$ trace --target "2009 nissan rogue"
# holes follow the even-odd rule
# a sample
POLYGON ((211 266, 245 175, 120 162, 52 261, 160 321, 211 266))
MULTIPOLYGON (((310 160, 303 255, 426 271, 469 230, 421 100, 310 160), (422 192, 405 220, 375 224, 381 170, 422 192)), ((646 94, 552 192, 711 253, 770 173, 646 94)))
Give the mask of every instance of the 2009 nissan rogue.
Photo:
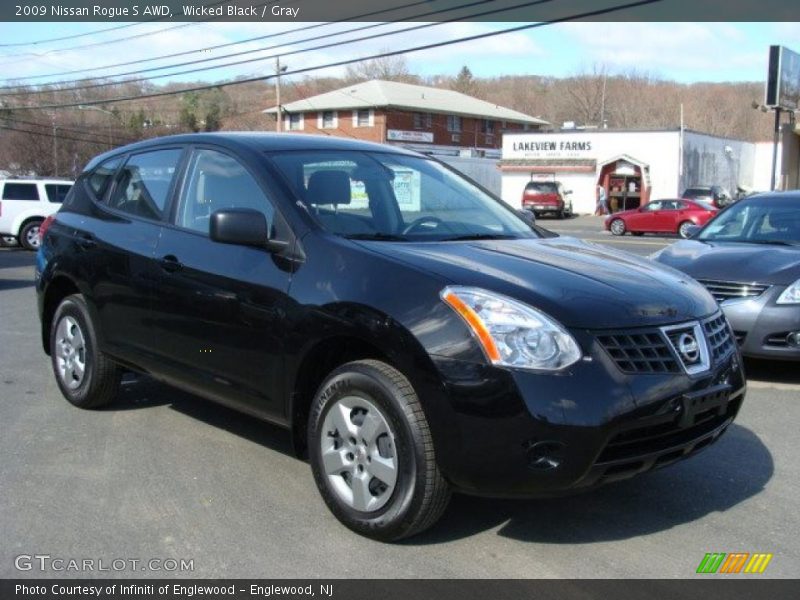
POLYGON ((527 497, 567 493, 641 473, 684 458, 717 440, 735 418, 746 391, 740 358, 728 322, 705 288, 678 272, 631 255, 545 232, 472 182, 434 160, 397 148, 334 138, 242 133, 181 135, 142 142, 101 155, 88 164, 56 216, 44 223, 36 276, 42 340, 63 396, 77 407, 98 408, 114 400, 123 370, 132 370, 291 429, 298 454, 308 453, 318 489, 334 515, 355 532, 386 541, 410 536, 432 525, 444 510, 452 490, 479 495, 527 497))

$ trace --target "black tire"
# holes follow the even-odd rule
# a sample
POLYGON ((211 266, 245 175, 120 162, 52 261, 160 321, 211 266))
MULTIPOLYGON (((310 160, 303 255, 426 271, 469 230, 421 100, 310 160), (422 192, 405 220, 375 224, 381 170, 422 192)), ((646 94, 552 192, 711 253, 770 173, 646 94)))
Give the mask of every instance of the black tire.
POLYGON ((557 211, 556 215, 559 220, 563 220, 565 217, 565 208, 563 207, 557 211))
POLYGON ((63 299, 53 317, 50 333, 50 343, 51 363, 58 386, 64 396, 71 404, 84 409, 98 408, 107 405, 115 399, 120 385, 121 369, 98 349, 96 331, 83 297, 79 295, 71 295, 63 299), (66 329, 70 329, 74 340, 79 333, 83 342, 83 351, 74 355, 83 357, 83 374, 80 380, 61 373, 62 367, 65 363, 63 353, 58 351, 63 347, 63 342, 59 335, 59 329, 63 321, 66 329))
POLYGON ((346 526, 357 533, 381 541, 394 541, 414 535, 432 526, 445 510, 450 498, 450 488, 437 467, 431 432, 417 395, 406 377, 389 365, 376 360, 363 360, 345 364, 332 372, 318 390, 310 412, 308 432, 308 443, 311 466, 318 489, 332 513, 346 526), (392 450, 397 463, 395 484, 384 504, 375 510, 367 512, 357 510, 346 502, 334 488, 332 478, 341 476, 346 483, 345 474, 329 475, 325 470, 322 456, 324 443, 337 436, 339 431, 326 431, 325 420, 331 409, 344 399, 352 401, 353 397, 371 402, 383 415, 393 436, 392 450))
POLYGON ((25 224, 21 229, 18 238, 19 243, 25 250, 34 251, 38 250, 39 243, 38 240, 38 230, 43 220, 32 220, 25 224))
POLYGON ((616 218, 609 223, 609 229, 613 235, 618 236, 623 236, 626 231, 626 227, 625 223, 622 219, 616 218))

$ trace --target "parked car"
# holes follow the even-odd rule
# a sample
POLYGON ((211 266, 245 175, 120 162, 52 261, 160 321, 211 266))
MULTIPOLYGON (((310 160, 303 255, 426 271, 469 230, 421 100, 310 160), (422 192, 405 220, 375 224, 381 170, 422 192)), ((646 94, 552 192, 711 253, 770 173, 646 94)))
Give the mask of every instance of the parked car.
POLYGON ((800 192, 768 193, 739 200, 700 230, 690 240, 678 242, 653 256, 658 262, 681 270, 701 282, 717 299, 731 324, 743 354, 750 357, 792 360, 800 360, 800 192))
POLYGON ((48 216, 57 212, 73 183, 67 180, 33 179, 0 179, 0 234, 6 244, 14 240, 27 250, 36 250, 39 245, 39 226, 48 216))
POLYGON ((525 186, 522 198, 522 208, 533 212, 536 217, 548 213, 553 214, 560 219, 573 216, 573 207, 571 197, 571 190, 565 190, 562 184, 557 181, 530 181, 525 186))
POLYGON ((605 228, 615 235, 620 236, 628 232, 634 235, 641 235, 645 233, 666 233, 677 234, 684 238, 688 237, 689 228, 694 225, 703 225, 716 214, 718 208, 701 201, 691 201, 680 199, 662 199, 649 202, 639 208, 610 214, 605 220, 605 228))
POLYGON ((101 155, 88 164, 59 213, 48 223, 37 258, 36 279, 42 343, 63 396, 77 407, 95 408, 115 400, 122 370, 131 369, 290 429, 298 454, 308 453, 317 487, 332 513, 355 532, 382 540, 398 540, 431 526, 445 509, 451 490, 474 494, 525 497, 570 492, 629 477, 683 459, 717 440, 733 421, 744 398, 745 386, 739 355, 724 317, 710 294, 692 279, 642 258, 551 234, 527 224, 513 209, 441 163, 407 150, 338 138, 245 133, 185 135, 145 141, 101 155))
POLYGON ((686 188, 681 197, 688 200, 701 201, 710 204, 720 209, 733 202, 731 194, 721 186, 715 185, 709 186, 698 186, 686 188))

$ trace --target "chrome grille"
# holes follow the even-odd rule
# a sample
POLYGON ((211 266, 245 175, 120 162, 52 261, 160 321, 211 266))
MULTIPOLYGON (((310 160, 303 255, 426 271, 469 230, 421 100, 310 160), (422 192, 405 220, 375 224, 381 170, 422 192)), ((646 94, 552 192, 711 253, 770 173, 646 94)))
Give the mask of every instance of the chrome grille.
POLYGON ((702 279, 697 279, 701 284, 705 286, 715 299, 720 303, 727 300, 745 298, 754 298, 759 296, 765 292, 770 286, 768 284, 754 283, 748 283, 702 279))
POLYGON ((724 315, 721 314, 703 322, 703 326, 706 337, 708 341, 710 355, 712 364, 716 364, 732 352, 736 344, 732 331, 724 315))
POLYGON ((680 373, 680 366, 664 339, 658 331, 650 331, 640 333, 622 332, 598 335, 597 339, 621 370, 630 373, 680 373))
POLYGON ((728 357, 735 347, 736 339, 724 315, 719 313, 701 322, 694 322, 655 329, 606 332, 596 332, 596 339, 612 359, 620 370, 627 373, 675 373, 686 372, 693 374, 704 372, 712 365, 716 364, 728 357), (697 359, 684 357, 679 350, 680 337, 685 334, 691 334, 697 341, 699 350, 697 359))

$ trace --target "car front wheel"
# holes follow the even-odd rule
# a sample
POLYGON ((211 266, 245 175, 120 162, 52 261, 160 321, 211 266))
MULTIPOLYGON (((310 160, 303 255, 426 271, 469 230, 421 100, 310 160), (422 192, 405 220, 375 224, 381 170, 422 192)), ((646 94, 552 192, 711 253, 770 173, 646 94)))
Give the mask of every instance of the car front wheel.
POLYGON ((610 224, 609 228, 612 234, 616 236, 623 236, 626 230, 626 225, 622 219, 617 218, 613 220, 610 224))
POLYGON ((119 388, 121 373, 120 368, 110 360, 98 349, 96 332, 84 299, 79 295, 73 295, 65 298, 58 307, 53 318, 50 334, 50 347, 51 361, 57 384, 65 398, 72 404, 81 408, 98 408, 111 402, 115 397, 119 388))
POLYGON ((309 444, 311 465, 317 486, 328 507, 343 524, 360 534, 383 541, 395 541, 418 533, 434 524, 445 510, 451 493, 437 466, 430 429, 416 393, 407 379, 393 367, 376 360, 364 360, 345 364, 330 374, 317 392, 309 419, 309 444))

